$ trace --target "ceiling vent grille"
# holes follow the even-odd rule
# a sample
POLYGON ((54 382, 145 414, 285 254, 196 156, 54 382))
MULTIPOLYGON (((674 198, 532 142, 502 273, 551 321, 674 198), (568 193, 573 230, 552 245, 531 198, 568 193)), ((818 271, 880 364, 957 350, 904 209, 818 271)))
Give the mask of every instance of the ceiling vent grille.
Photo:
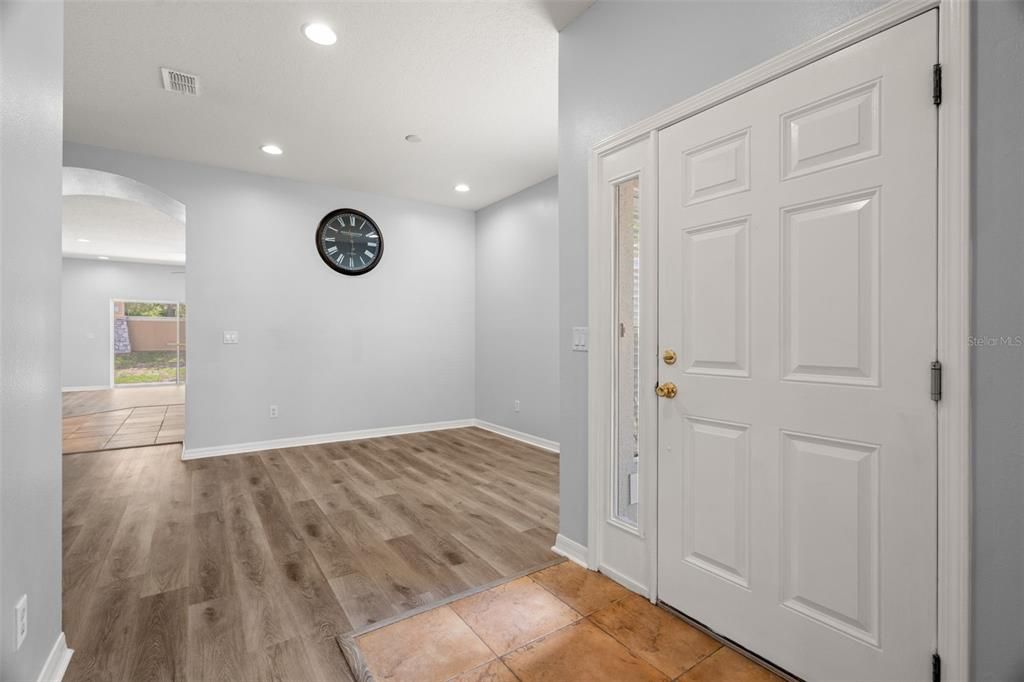
POLYGON ((163 86, 165 90, 191 96, 198 96, 200 93, 199 77, 198 76, 167 68, 161 68, 163 86))

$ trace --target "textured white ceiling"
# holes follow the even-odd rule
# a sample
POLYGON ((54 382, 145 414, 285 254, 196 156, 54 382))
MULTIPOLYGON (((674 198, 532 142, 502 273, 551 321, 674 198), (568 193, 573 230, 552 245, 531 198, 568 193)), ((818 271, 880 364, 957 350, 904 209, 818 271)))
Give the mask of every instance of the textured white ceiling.
POLYGON ((79 195, 63 197, 62 253, 66 257, 94 259, 101 255, 113 260, 177 265, 185 263, 185 225, 164 213, 144 204, 118 198, 79 195))
POLYGON ((328 184, 470 209, 477 209, 557 173, 557 31, 589 6, 593 0, 476 1, 462 2, 68 2, 65 12, 65 137, 72 141, 328 184), (159 68, 165 66, 200 75, 202 95, 194 98, 162 91, 159 68), (338 43, 329 47, 314 45, 301 34, 301 25, 314 20, 327 22, 338 32, 338 43), (280 144, 285 155, 271 158, 260 151, 261 144, 280 144), (451 188, 462 181, 473 191, 459 195, 451 188), (424 141, 412 145, 403 137, 418 134, 424 141))

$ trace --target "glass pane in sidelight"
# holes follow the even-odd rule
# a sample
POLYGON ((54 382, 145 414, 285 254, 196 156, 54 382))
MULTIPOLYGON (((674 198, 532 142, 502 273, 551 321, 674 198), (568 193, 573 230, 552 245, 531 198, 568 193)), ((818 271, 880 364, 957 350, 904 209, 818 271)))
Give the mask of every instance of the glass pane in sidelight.
POLYGON ((639 177, 619 182, 615 187, 617 357, 616 382, 616 445, 613 476, 613 508, 617 519, 634 527, 637 523, 639 440, 639 413, 640 247, 640 190, 639 177))

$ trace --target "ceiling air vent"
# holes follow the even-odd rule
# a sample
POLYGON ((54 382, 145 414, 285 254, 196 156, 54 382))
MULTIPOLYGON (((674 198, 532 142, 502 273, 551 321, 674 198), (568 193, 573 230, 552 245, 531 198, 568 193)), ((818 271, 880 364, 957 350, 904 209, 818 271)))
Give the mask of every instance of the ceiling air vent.
POLYGON ((165 90, 191 96, 199 96, 199 78, 198 76, 167 68, 161 68, 163 86, 165 90))

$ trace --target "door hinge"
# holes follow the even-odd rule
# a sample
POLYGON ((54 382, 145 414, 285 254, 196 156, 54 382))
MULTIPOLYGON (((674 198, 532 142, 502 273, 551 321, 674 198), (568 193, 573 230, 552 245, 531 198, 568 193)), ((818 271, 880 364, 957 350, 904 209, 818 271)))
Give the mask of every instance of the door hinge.
POLYGON ((935 106, 939 106, 942 101, 942 65, 937 63, 933 65, 933 102, 935 106))
POLYGON ((941 658, 937 652, 933 653, 932 660, 932 682, 941 682, 941 658))
POLYGON ((930 366, 930 389, 931 399, 936 402, 941 400, 942 396, 942 366, 940 361, 933 361, 930 366))

